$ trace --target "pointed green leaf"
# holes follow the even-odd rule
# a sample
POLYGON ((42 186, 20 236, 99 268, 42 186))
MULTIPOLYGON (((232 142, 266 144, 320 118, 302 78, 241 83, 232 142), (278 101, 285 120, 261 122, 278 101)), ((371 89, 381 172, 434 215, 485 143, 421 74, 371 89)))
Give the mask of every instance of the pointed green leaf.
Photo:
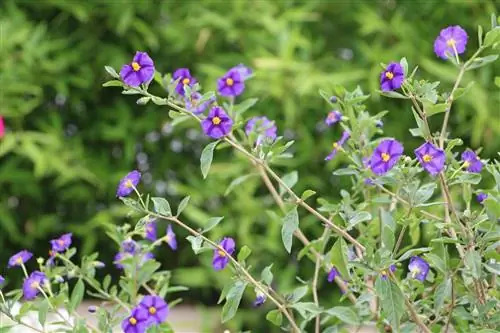
POLYGON ((237 281, 227 294, 226 298, 226 302, 222 310, 222 324, 233 318, 236 313, 242 298, 245 289, 247 285, 247 282, 237 281))
POLYGON ((299 225, 299 219, 296 205, 283 217, 283 223, 281 231, 282 239, 285 249, 290 254, 292 245, 294 232, 296 231, 299 225))
POLYGON ((266 319, 272 323, 277 326, 280 326, 282 322, 282 313, 278 310, 273 310, 269 312, 268 312, 266 316, 266 319))
POLYGON ((207 176, 212 163, 214 150, 217 145, 219 142, 218 140, 207 145, 203 150, 201 154, 200 161, 200 167, 204 180, 207 176))
POLYGON ((172 216, 171 210, 170 206, 168 202, 165 198, 157 197, 152 197, 151 200, 153 201, 154 209, 158 214, 166 216, 172 216))
POLYGON ((187 196, 183 198, 179 204, 178 207, 176 216, 178 217, 184 210, 187 206, 189 202, 190 198, 190 196, 187 196))
POLYGON ((381 308, 384 315, 391 325, 395 333, 400 331, 400 321, 402 316, 405 312, 404 297, 401 291, 398 286, 393 283, 390 279, 385 280, 379 277, 376 281, 375 286, 376 292, 380 299, 381 308))
POLYGON ((73 290, 70 298, 69 309, 68 309, 70 313, 74 311, 80 304, 82 302, 85 290, 85 286, 82 280, 80 279, 79 279, 75 286, 73 290))

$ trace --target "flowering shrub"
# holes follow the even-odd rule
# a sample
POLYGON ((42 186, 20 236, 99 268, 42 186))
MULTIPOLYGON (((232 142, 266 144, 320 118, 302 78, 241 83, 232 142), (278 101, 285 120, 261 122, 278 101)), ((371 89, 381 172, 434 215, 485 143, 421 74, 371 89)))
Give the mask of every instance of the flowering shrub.
MULTIPOLYGON (((231 320, 236 314, 245 290, 250 287, 255 293, 254 307, 268 303, 274 308, 266 313, 266 320, 288 332, 336 332, 345 325, 356 326, 374 322, 381 331, 406 332, 447 332, 451 327, 460 332, 494 332, 499 323, 498 284, 496 277, 500 271, 498 260, 500 205, 500 162, 481 160, 478 153, 468 148, 460 149, 462 141, 448 132, 448 120, 454 101, 464 95, 471 86, 460 87, 464 73, 495 61, 499 55, 479 56, 488 49, 497 49, 500 44, 500 27, 493 26, 485 35, 479 27, 479 48, 468 60, 460 59, 467 46, 468 35, 459 25, 442 29, 434 44, 435 55, 457 66, 457 78, 451 92, 438 91, 439 83, 418 79, 418 68, 411 69, 405 58, 381 67, 379 94, 408 102, 417 127, 409 129, 413 136, 421 138, 422 144, 412 152, 405 151, 404 144, 395 138, 383 137, 383 112, 370 116, 364 103, 369 97, 358 87, 352 91, 336 84, 331 92, 321 90, 320 95, 335 109, 326 115, 325 124, 343 128, 342 136, 325 155, 326 162, 343 153, 351 161, 347 167, 333 171, 334 175, 350 177, 353 185, 349 192, 343 188, 341 202, 333 203, 318 197, 318 207, 311 202, 316 193, 311 188, 298 195, 293 189, 297 177, 281 176, 274 170, 281 160, 293 157, 287 150, 294 144, 280 136, 274 121, 262 115, 248 116, 258 99, 238 100, 253 72, 242 64, 233 67, 217 80, 217 92, 203 92, 198 81, 187 68, 176 69, 172 75, 159 73, 147 52, 137 52, 130 63, 123 66, 119 74, 111 66, 105 69, 114 79, 103 85, 122 87, 124 95, 138 95, 137 105, 151 103, 167 107, 174 124, 193 121, 205 135, 215 140, 203 149, 200 159, 201 175, 207 179, 216 150, 233 149, 253 166, 281 210, 281 240, 286 251, 291 254, 294 236, 303 246, 297 255, 299 262, 311 261, 315 267, 312 276, 297 277, 299 287, 285 294, 273 280, 272 262, 260 272, 253 270, 250 244, 239 244, 229 235, 221 239, 210 239, 210 231, 225 222, 222 217, 211 217, 201 231, 190 226, 181 215, 191 199, 185 196, 174 212, 168 200, 141 192, 141 173, 134 169, 119 182, 116 195, 130 210, 137 223, 118 226, 107 233, 119 248, 113 263, 123 274, 115 286, 108 275, 101 281, 95 278, 97 270, 104 265, 95 254, 84 257, 78 266, 72 260, 77 250, 72 246, 72 234, 65 234, 50 242, 49 258, 38 258, 38 270, 28 272, 27 265, 34 255, 25 249, 13 255, 7 264, 10 269, 22 269, 25 277, 22 289, 0 294, 2 302, 0 310, 18 324, 29 326, 22 317, 29 310, 38 310, 39 332, 47 332, 46 314, 51 311, 60 317, 59 331, 107 332, 119 324, 124 332, 169 332, 168 311, 179 302, 175 294, 184 291, 184 287, 170 285, 170 272, 161 270, 152 252, 165 243, 175 252, 179 242, 189 242, 196 256, 211 251, 213 269, 221 274, 232 274, 233 280, 221 291, 222 323, 231 320), (427 247, 402 246, 405 235, 422 223, 434 225, 438 233, 427 247), (343 293, 343 305, 325 309, 318 291, 320 278, 336 284, 343 293), (86 292, 109 305, 89 308, 98 318, 98 327, 94 327, 75 312, 86 292), (321 237, 311 240, 300 229, 300 214, 310 214, 317 219, 321 237), (494 178, 496 185, 489 190, 477 186, 487 173, 494 178), (432 132, 432 116, 444 112, 444 120, 439 131, 432 132), (150 92, 151 84, 158 84, 167 95, 163 97, 150 92), (183 229, 190 233, 186 240, 176 239, 175 229, 183 229), (25 302, 17 315, 12 312, 13 303, 21 299, 25 302), (69 319, 59 311, 62 307, 74 316, 69 319), (166 231, 158 236, 158 229, 166 231)), ((242 175, 228 185, 234 191, 249 175, 242 175)))

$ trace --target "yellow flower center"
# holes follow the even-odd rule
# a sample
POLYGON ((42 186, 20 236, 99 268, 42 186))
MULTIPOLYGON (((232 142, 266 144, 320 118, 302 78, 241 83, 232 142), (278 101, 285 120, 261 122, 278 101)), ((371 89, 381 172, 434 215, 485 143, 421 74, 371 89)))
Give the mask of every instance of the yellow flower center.
POLYGON ((386 153, 382 153, 381 156, 381 157, 384 162, 388 162, 390 159, 390 155, 386 153))
POLYGON ((386 78, 389 78, 387 79, 392 80, 394 76, 394 74, 392 72, 388 71, 385 73, 386 78))
POLYGON ((232 86, 234 84, 234 80, 232 78, 228 78, 226 79, 226 83, 228 86, 232 86))
POLYGON ((224 251, 220 250, 218 250, 218 255, 222 257, 225 257, 226 255, 224 251))
POLYGON ((58 239, 60 240, 57 240, 57 243, 61 246, 65 245, 64 244, 64 241, 62 239, 58 239))
POLYGON ((22 264, 23 262, 23 260, 21 256, 18 256, 15 261, 16 261, 17 264, 22 264))
POLYGON ((216 116, 212 118, 212 123, 215 125, 219 125, 221 123, 221 119, 218 117, 216 116))
POLYGON ((149 313, 153 315, 156 314, 157 311, 155 307, 151 306, 151 308, 150 306, 148 310, 149 312, 149 313))
POLYGON ((432 162, 432 156, 428 154, 425 154, 423 157, 423 161, 426 163, 430 162, 431 160, 432 162))
POLYGON ((447 41, 447 46, 450 47, 454 47, 456 45, 456 41, 452 38, 448 40, 447 41))
POLYGON ((411 273, 412 277, 415 278, 416 276, 417 275, 421 272, 419 268, 417 267, 418 268, 414 268, 411 273))
POLYGON ((133 186, 133 182, 132 184, 131 180, 127 180, 125 184, 125 187, 130 188, 134 187, 133 186))
POLYGON ((184 85, 188 85, 190 83, 190 79, 188 78, 184 78, 182 81, 182 82, 184 85))
POLYGON ((463 166, 464 168, 468 168, 470 166, 470 162, 468 161, 464 161, 463 166))
POLYGON ((165 237, 165 241, 168 242, 169 242, 171 238, 170 235, 166 235, 165 237))
POLYGON ((334 149, 338 149, 339 148, 339 144, 336 142, 334 142, 332 146, 333 146, 334 149))
POLYGON ((142 68, 141 67, 137 62, 132 62, 131 67, 132 65, 133 70, 137 72, 138 71, 142 68))
POLYGON ((129 323, 132 325, 136 325, 137 323, 137 319, 133 317, 130 317, 129 319, 129 323))
POLYGON ((30 286, 32 289, 38 289, 40 285, 39 282, 35 281, 31 283, 30 286))
POLYGON ((336 119, 336 114, 334 113, 330 113, 328 116, 329 120, 335 121, 336 119))
POLYGON ((386 276, 388 275, 386 270, 382 270, 384 271, 381 271, 381 275, 386 276))

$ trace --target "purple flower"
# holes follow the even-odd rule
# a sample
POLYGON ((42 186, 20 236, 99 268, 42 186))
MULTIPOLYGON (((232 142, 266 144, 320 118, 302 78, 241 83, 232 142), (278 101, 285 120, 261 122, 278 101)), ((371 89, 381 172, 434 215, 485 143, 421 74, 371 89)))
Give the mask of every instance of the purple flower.
POLYGON ((477 194, 476 199, 480 204, 483 204, 484 200, 486 200, 488 198, 488 194, 481 192, 477 194))
POLYGON ((92 306, 88 306, 87 310, 89 313, 93 313, 97 312, 97 308, 98 310, 97 306, 91 305, 92 306))
POLYGON ((445 152, 435 146, 431 142, 426 142, 416 149, 415 152, 416 156, 420 163, 423 168, 432 175, 437 175, 444 168, 445 160, 445 152))
POLYGON ((364 180, 364 184, 367 185, 371 186, 375 185, 374 181, 370 178, 365 178, 364 180))
POLYGON ((129 317, 125 318, 122 322, 121 326, 124 333, 144 333, 150 324, 148 311, 142 307, 138 306, 133 309, 129 317))
POLYGON ((259 307, 264 304, 266 300, 266 295, 261 292, 260 291, 256 293, 256 298, 253 303, 254 308, 255 307, 259 307))
POLYGON ((139 245, 134 241, 130 239, 127 239, 121 243, 121 248, 124 253, 128 253, 133 255, 137 253, 139 249, 139 245))
POLYGON ((155 219, 148 220, 150 221, 146 223, 145 228, 145 238, 153 242, 157 240, 157 223, 156 219, 155 219))
POLYGON ((229 237, 225 237, 218 245, 223 248, 227 253, 223 252, 221 249, 217 248, 214 249, 214 253, 212 265, 215 270, 217 271, 221 270, 225 268, 229 262, 229 256, 226 254, 232 255, 235 250, 235 241, 229 237))
POLYGON ((329 100, 330 100, 331 103, 337 103, 338 99, 336 96, 331 96, 329 100))
POLYGON ((133 87, 137 87, 141 84, 149 82, 153 79, 155 73, 155 69, 153 61, 146 52, 137 51, 135 55, 131 64, 127 64, 123 66, 120 72, 120 76, 124 83, 128 85, 133 87))
POLYGON ((337 123, 337 122, 341 121, 343 116, 342 113, 337 110, 332 110, 334 111, 329 112, 324 122, 325 122, 326 125, 330 126, 337 123))
POLYGON ((327 279, 330 283, 334 281, 335 277, 340 276, 340 275, 336 268, 334 267, 332 267, 329 272, 328 275, 327 279))
POLYGON ((350 137, 350 133, 346 131, 344 131, 341 138, 338 142, 333 143, 333 148, 329 155, 325 158, 326 161, 330 160, 337 154, 338 150, 342 148, 342 147, 345 143, 350 137))
POLYGON ((468 39, 468 35, 464 29, 457 25, 458 26, 450 26, 441 30, 439 35, 436 39, 434 43, 434 51, 437 56, 443 59, 447 59, 449 55, 453 56, 464 53, 468 39))
POLYGON ((251 77, 253 73, 252 69, 242 64, 238 64, 240 65, 235 66, 230 69, 230 71, 234 70, 238 72, 243 81, 244 81, 251 77))
POLYGON ((177 244, 176 237, 175 233, 174 233, 171 225, 169 224, 167 227, 167 231, 166 233, 165 240, 172 250, 176 250, 177 248, 177 244))
POLYGON ((429 264, 423 259, 417 256, 413 256, 410 260, 410 262, 408 268, 410 272, 412 277, 420 281, 424 282, 429 271, 429 264))
POLYGON ((218 79, 217 86, 218 91, 221 96, 230 97, 234 97, 239 95, 243 92, 245 87, 244 83, 244 79, 241 74, 239 69, 231 68, 225 75, 218 79))
POLYGON ((201 126, 203 131, 206 135, 215 139, 218 139, 226 135, 231 132, 233 123, 232 119, 226 114, 223 108, 216 106, 211 109, 207 117, 201 122, 201 126))
POLYGON ((197 115, 202 113, 212 104, 217 100, 214 96, 207 100, 201 103, 199 103, 199 99, 200 100, 202 96, 201 94, 197 92, 193 92, 189 99, 186 95, 185 100, 185 106, 187 110, 197 115))
POLYGON ((185 68, 178 68, 173 74, 173 81, 179 80, 175 88, 175 90, 179 95, 184 96, 185 94, 184 86, 187 86, 192 87, 198 81, 192 76, 191 75, 189 69, 185 68))
POLYGON ((169 308, 167 303, 161 297, 157 296, 144 296, 138 306, 145 310, 148 314, 148 318, 149 324, 159 325, 165 321, 169 313, 169 308))
POLYGON ((373 173, 377 175, 382 175, 386 173, 393 168, 400 158, 403 152, 403 147, 401 143, 396 140, 392 139, 387 139, 380 142, 379 144, 375 149, 370 159, 370 167, 373 173))
POLYGON ((64 234, 57 239, 52 240, 50 241, 52 248, 51 252, 62 252, 68 249, 69 247, 72 243, 72 234, 70 233, 66 233, 68 234, 64 234))
POLYGON ((380 79, 381 89, 384 91, 391 91, 400 88, 404 80, 404 73, 403 69, 399 63, 391 62, 381 74, 380 79))
POLYGON ((0 286, 5 282, 5 278, 1 275, 0 276, 0 286))
POLYGON ((41 288, 47 281, 46 275, 39 271, 35 271, 30 274, 30 276, 24 279, 23 286, 23 296, 25 300, 31 300, 35 298, 39 293, 41 288))
POLYGON ((267 117, 263 116, 259 117, 254 117, 250 119, 247 123, 245 127, 245 132, 248 137, 253 132, 258 133, 258 136, 255 143, 257 146, 262 144, 266 138, 270 141, 275 141, 277 134, 277 128, 274 121, 270 121, 267 117))
MULTIPOLYGON (((381 271, 381 277, 383 280, 387 280, 389 274, 387 270, 385 269, 381 271)), ((393 264, 391 264, 388 269, 391 273, 394 273, 396 270, 396 266, 393 264)))
POLYGON ((480 173, 482 169, 483 165, 482 163, 476 154, 471 150, 467 149, 462 153, 461 157, 465 167, 467 171, 474 173, 480 173))
MULTIPOLYGON (((128 252, 118 252, 115 256, 113 261, 115 265, 118 269, 124 269, 124 267, 122 263, 121 264, 122 260, 135 256, 137 254, 126 253, 128 252)), ((154 258, 153 254, 148 252, 140 256, 140 261, 137 266, 139 266, 150 260, 154 258)))
POLYGON ((378 128, 382 128, 384 124, 383 123, 381 120, 377 120, 375 123, 375 126, 378 128))
POLYGON ((33 254, 27 250, 23 250, 10 257, 8 264, 9 269, 10 268, 16 266, 20 266, 27 262, 28 260, 32 258, 33 254))
POLYGON ((139 171, 135 170, 129 173, 123 178, 120 181, 117 189, 116 196, 119 197, 123 197, 127 196, 135 190, 133 189, 137 186, 141 179, 141 174, 139 171))

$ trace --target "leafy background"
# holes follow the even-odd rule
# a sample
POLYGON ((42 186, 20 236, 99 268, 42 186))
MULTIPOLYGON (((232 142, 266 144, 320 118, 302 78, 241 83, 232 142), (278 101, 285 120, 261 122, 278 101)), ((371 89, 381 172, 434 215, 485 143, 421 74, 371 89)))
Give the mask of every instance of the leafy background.
MULTIPOLYGON (((138 168, 144 173, 142 189, 176 202, 189 193, 192 199, 184 219, 191 225, 202 226, 210 216, 225 216, 224 222, 210 234, 214 240, 228 234, 254 249, 250 261, 258 271, 273 261, 277 290, 284 292, 296 287, 295 274, 305 279, 312 277, 312 265, 306 261, 298 262, 294 256, 289 257, 281 245, 279 226, 274 217, 278 211, 257 177, 251 178, 228 196, 223 195, 230 182, 239 175, 254 172, 244 160, 225 151, 218 153, 207 182, 202 180, 198 161, 201 150, 208 141, 193 123, 172 128, 167 109, 152 105, 137 106, 134 98, 101 86, 108 78, 102 67, 110 65, 117 69, 130 60, 136 50, 148 51, 160 72, 188 66, 206 90, 215 88, 216 79, 230 67, 242 62, 252 67, 257 75, 248 83, 244 98, 259 97, 259 102, 247 115, 263 114, 277 121, 281 135, 296 140, 293 150, 296 157, 279 170, 281 174, 294 170, 299 170, 298 192, 311 187, 323 197, 336 201, 341 187, 349 186, 330 172, 346 162, 340 158, 326 164, 323 159, 333 141, 340 137, 340 129, 325 129, 321 122, 330 108, 318 94, 319 88, 329 91, 335 83, 352 89, 359 85, 368 93, 378 89, 379 64, 406 57, 412 67, 418 64, 421 77, 441 80, 442 91, 451 89, 457 70, 433 54, 433 41, 442 27, 458 23, 469 32, 469 56, 477 46, 477 25, 490 26, 489 14, 498 10, 494 1, 250 1, 66 1, 50 0, 41 2, 5 0, 0 6, 1 47, 0 52, 0 114, 6 119, 7 133, 0 141, 0 262, 5 264, 11 254, 23 248, 30 248, 39 256, 47 255, 48 240, 63 232, 72 231, 82 254, 98 250, 112 272, 111 259, 118 247, 110 245, 103 231, 110 225, 131 222, 126 209, 115 199, 115 187, 119 179, 131 169, 138 168)), ((500 94, 493 82, 500 63, 467 73, 463 83, 475 82, 469 94, 454 105, 450 126, 455 136, 460 136, 472 149, 483 148, 482 158, 492 158, 500 149, 500 94)), ((156 256, 167 268, 174 269, 174 281, 192 288, 185 296, 186 303, 214 305, 221 287, 228 282, 229 274, 212 272, 208 253, 195 258, 187 241, 181 241, 179 252, 165 250, 156 256)), ((374 93, 368 102, 370 112, 390 111, 384 122, 385 134, 403 140, 408 155, 420 143, 407 132, 414 122, 408 103, 384 99, 374 93)), ((267 327, 259 311, 243 310, 231 324, 240 328, 243 322, 258 331, 267 327)), ((315 219, 304 216, 300 224, 311 239, 322 231, 315 219)), ((321 292, 323 299, 338 302, 339 294, 334 285, 323 284, 321 292)), ((416 230, 407 242, 426 243, 426 234, 416 230)), ((18 282, 17 272, 0 271, 18 282)), ((437 130, 442 119, 435 115, 432 122, 437 130)), ((246 302, 250 303, 254 295, 247 291, 246 302)))

